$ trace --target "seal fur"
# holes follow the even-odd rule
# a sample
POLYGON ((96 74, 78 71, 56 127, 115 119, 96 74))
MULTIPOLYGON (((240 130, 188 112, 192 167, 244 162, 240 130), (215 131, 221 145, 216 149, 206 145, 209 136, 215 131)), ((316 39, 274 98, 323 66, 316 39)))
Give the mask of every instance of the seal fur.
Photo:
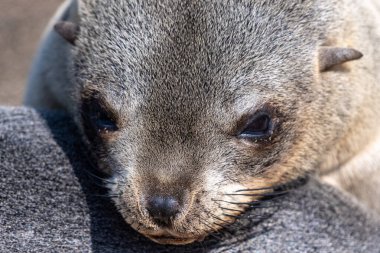
MULTIPOLYGON (((100 167, 111 176, 110 191, 118 208, 127 222, 140 232, 159 243, 183 244, 198 240, 232 222, 253 202, 273 188, 320 168, 318 172, 328 181, 342 188, 355 183, 359 173, 369 165, 355 162, 377 135, 379 93, 378 78, 378 50, 375 45, 380 40, 378 13, 373 1, 318 1, 314 0, 296 1, 116 1, 84 0, 79 2, 79 12, 69 21, 80 25, 74 46, 49 32, 54 41, 45 40, 30 80, 30 87, 48 85, 46 89, 29 88, 26 103, 38 107, 62 107, 71 112, 99 160, 100 167), (271 137, 260 143, 251 142, 237 137, 240 121, 260 109, 270 114, 276 126, 271 137), (181 199, 181 209, 169 228, 163 228, 152 219, 145 208, 146 197, 153 194, 170 195, 181 199), (85 109, 100 105, 113 114, 119 131, 98 134, 89 130, 85 109), (51 48, 57 55, 54 62, 40 55, 51 48), (41 82, 40 66, 48 65, 49 78, 41 82), (332 50, 320 51, 327 47, 332 50)), ((375 194, 357 194, 367 204, 375 194)), ((379 168, 373 168, 364 178, 378 174, 379 168)), ((369 189, 362 186, 357 188, 361 192, 369 189)))

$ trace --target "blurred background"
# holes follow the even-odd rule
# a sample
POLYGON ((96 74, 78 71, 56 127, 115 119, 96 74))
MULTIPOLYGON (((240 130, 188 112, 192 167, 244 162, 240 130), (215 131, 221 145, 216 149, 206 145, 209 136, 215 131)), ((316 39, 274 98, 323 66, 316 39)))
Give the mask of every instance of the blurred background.
POLYGON ((20 105, 22 102, 23 93, 29 69, 35 52, 44 29, 50 18, 54 13, 56 9, 63 0, 0 0, 0 105, 20 105))

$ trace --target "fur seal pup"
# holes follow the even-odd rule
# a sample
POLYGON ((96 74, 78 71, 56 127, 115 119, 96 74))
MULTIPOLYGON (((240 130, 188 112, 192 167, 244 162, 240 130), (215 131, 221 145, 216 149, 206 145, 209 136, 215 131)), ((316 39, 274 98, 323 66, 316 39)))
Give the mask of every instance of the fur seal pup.
MULTIPOLYGON (((373 144, 378 147, 380 90, 379 79, 379 50, 377 46, 380 37, 378 7, 374 1, 359 0, 294 0, 272 1, 268 0, 188 1, 170 0, 148 1, 130 0, 114 1, 86 0, 76 1, 72 0, 65 3, 49 27, 33 68, 26 97, 26 104, 37 107, 62 107, 72 114, 96 157, 102 170, 110 175, 108 183, 113 200, 127 222, 135 229, 156 242, 166 244, 185 244, 199 240, 231 223, 253 203, 262 196, 270 194, 277 185, 286 183, 318 168, 320 174, 341 187, 341 168, 349 168, 346 181, 354 182, 359 171, 367 168, 368 163, 352 162, 373 144)), ((367 170, 378 174, 378 167, 367 170)), ((374 154, 365 159, 376 159, 374 154)))

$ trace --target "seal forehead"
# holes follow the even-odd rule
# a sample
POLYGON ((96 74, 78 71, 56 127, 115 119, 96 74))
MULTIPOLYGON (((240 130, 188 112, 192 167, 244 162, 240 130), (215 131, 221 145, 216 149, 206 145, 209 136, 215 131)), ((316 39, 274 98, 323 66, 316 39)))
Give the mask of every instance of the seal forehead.
POLYGON ((83 72, 81 74, 95 77, 98 82, 115 85, 118 94, 123 87, 131 98, 139 99, 155 94, 167 101, 183 104, 187 96, 191 101, 210 102, 210 98, 221 97, 225 100, 232 99, 236 92, 245 82, 233 82, 236 76, 248 76, 254 72, 257 83, 264 85, 272 85, 274 76, 290 76, 281 71, 281 66, 287 66, 291 63, 302 65, 299 59, 311 61, 312 55, 306 52, 317 39, 320 31, 324 27, 319 27, 317 22, 310 22, 317 11, 313 1, 306 1, 302 4, 296 4, 300 1, 282 1, 274 3, 270 1, 119 1, 115 4, 103 1, 87 0, 81 6, 81 33, 78 44, 83 72), (300 41, 299 34, 310 32, 310 40, 300 41), (311 24, 307 26, 301 24, 306 20, 311 24), (275 22, 270 18, 277 17, 275 22), (272 82, 264 82, 270 78, 272 82), (278 69, 275 74, 272 69, 278 69), (102 12, 96 11, 102 8, 102 12))

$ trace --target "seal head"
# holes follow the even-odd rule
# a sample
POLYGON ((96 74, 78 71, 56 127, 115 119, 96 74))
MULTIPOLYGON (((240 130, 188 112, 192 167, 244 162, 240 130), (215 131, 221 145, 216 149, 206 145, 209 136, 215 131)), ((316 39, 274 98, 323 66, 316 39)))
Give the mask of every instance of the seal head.
POLYGON ((319 163, 319 158, 341 133, 349 117, 347 105, 337 106, 329 97, 334 91, 334 86, 321 84, 321 72, 331 67, 360 57, 352 51, 340 57, 342 50, 320 50, 326 39, 323 35, 329 27, 333 5, 331 1, 192 1, 118 1, 113 3, 97 0, 87 0, 80 3, 80 29, 68 24, 61 27, 71 44, 75 44, 72 65, 76 81, 77 120, 103 171, 111 175, 110 194, 125 220, 135 229, 156 242, 166 244, 184 244, 199 240, 231 223, 253 203, 261 197, 271 193, 275 187, 303 175, 319 163), (326 115, 330 115, 330 124, 326 124, 326 115))

